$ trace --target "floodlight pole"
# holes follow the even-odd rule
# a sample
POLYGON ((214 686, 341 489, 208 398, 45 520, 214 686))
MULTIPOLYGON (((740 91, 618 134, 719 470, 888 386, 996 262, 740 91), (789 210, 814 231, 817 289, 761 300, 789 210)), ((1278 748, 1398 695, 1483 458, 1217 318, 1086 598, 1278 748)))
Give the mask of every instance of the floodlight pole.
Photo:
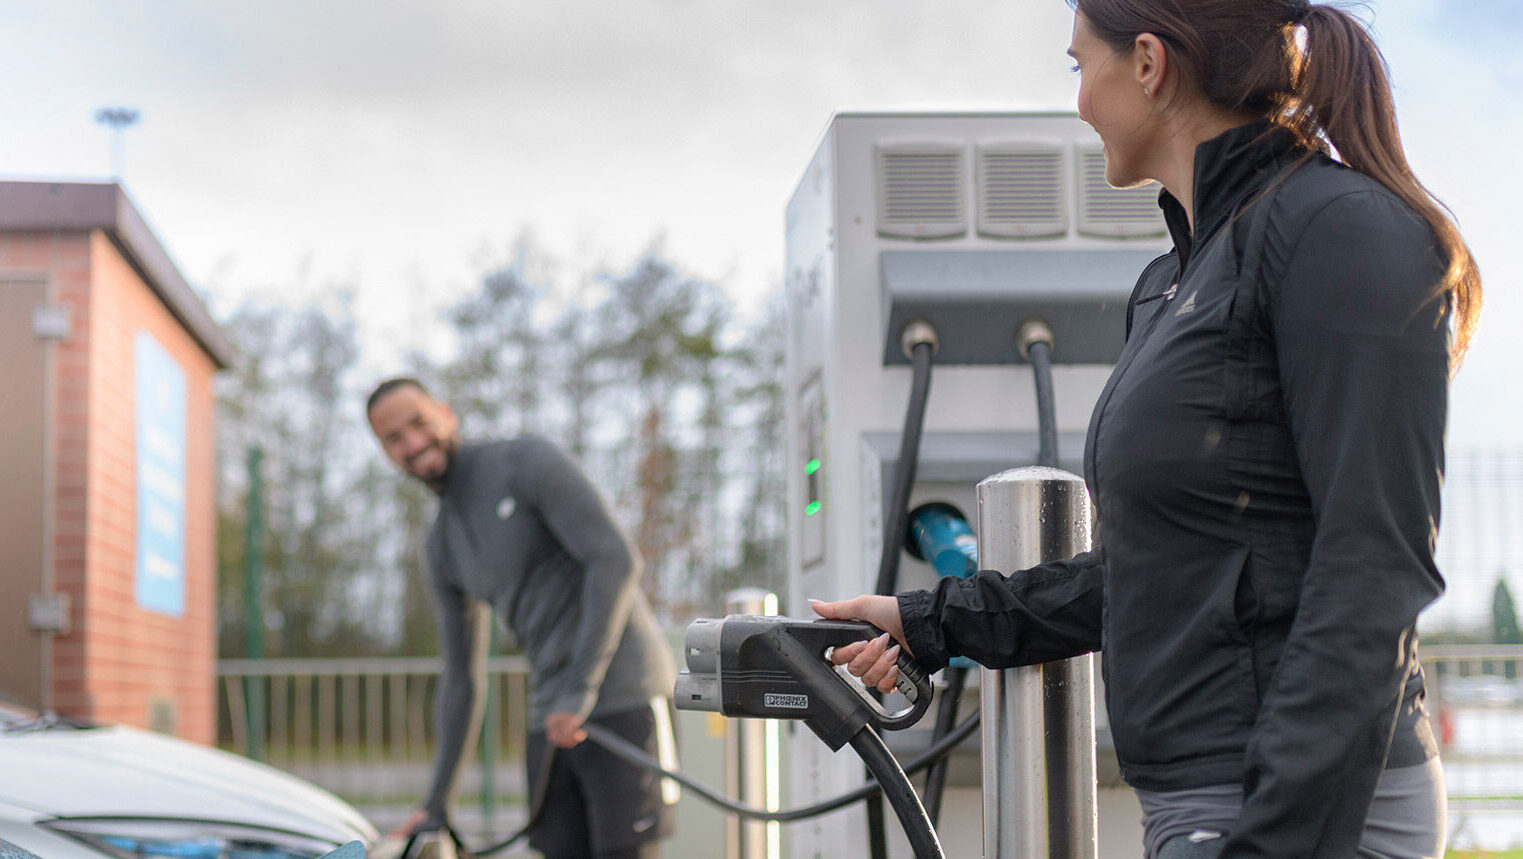
POLYGON ((135 108, 120 106, 108 106, 98 109, 93 117, 97 123, 108 127, 112 130, 111 141, 110 165, 112 177, 118 181, 123 178, 125 154, 124 147, 124 133, 126 129, 138 123, 141 117, 140 111, 135 108))

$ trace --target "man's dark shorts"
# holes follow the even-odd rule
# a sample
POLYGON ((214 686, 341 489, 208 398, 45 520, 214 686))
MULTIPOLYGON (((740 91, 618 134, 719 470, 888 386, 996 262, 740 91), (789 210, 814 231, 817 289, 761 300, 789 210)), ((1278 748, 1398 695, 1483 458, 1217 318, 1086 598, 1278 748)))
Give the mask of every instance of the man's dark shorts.
MULTIPOLYGON (((670 835, 677 793, 676 784, 651 772, 624 762, 589 739, 570 749, 555 749, 543 812, 530 834, 530 844, 547 857, 589 857, 622 851, 670 835)), ((658 700, 648 707, 589 720, 622 736, 673 770, 676 765, 670 701, 658 700)), ((545 732, 537 731, 529 734, 527 746, 528 772, 532 807, 547 744, 545 732)))

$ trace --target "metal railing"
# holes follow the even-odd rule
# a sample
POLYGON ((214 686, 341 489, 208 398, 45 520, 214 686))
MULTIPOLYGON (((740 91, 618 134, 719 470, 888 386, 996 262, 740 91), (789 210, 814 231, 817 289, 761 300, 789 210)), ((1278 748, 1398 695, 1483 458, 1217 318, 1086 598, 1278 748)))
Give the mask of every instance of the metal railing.
MULTIPOLYGON (((427 789, 434 748, 434 696, 441 666, 437 658, 363 658, 359 659, 304 659, 222 660, 217 665, 219 746, 255 758, 318 784, 360 806, 409 808, 417 803, 427 789)), ((483 807, 490 809, 499 791, 506 796, 522 795, 522 768, 514 766, 496 774, 495 761, 522 761, 526 730, 527 662, 523 657, 495 657, 487 661, 487 703, 478 750, 482 765, 463 768, 460 793, 480 795, 483 807)))
POLYGON ((1437 645, 1424 647, 1421 652, 1428 685, 1428 708, 1441 750, 1449 801, 1450 848, 1495 850, 1523 846, 1523 645, 1437 645))
MULTIPOLYGON (((385 815, 373 809, 391 807, 404 814, 425 792, 433 756, 433 694, 438 680, 439 660, 431 658, 229 660, 218 662, 219 743, 241 755, 262 744, 262 760, 343 795, 383 825, 385 815), (256 685, 263 690, 267 711, 262 729, 250 730, 262 720, 248 715, 249 690, 256 685)), ((1501 849, 1523 845, 1523 646, 1425 645, 1421 656, 1428 678, 1428 708, 1442 752, 1450 804, 1451 846, 1463 849, 1501 849)), ((527 662, 520 657, 497 657, 488 661, 490 715, 483 728, 482 765, 465 767, 459 787, 462 799, 479 796, 489 830, 493 797, 522 797, 522 766, 513 765, 494 773, 493 762, 521 762, 526 728, 527 662)))

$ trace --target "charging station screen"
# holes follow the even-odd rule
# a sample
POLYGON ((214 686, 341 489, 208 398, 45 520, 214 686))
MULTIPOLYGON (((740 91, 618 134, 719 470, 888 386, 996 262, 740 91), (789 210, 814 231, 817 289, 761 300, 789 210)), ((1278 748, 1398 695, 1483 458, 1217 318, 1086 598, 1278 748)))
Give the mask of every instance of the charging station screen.
POLYGON ((135 583, 135 600, 140 607, 176 617, 183 615, 185 587, 187 408, 187 387, 184 371, 158 342, 146 332, 139 331, 135 341, 135 447, 137 519, 135 583))

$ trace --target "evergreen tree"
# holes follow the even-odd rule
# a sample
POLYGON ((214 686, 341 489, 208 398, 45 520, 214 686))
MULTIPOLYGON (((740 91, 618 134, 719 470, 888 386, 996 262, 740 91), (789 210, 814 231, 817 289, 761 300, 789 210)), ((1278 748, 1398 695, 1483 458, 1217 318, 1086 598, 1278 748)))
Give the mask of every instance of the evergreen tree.
POLYGON ((1523 636, 1515 609, 1515 604, 1505 577, 1500 575, 1494 589, 1492 602, 1493 642, 1499 644, 1523 644, 1523 636))
MULTIPOLYGON (((1500 574, 1493 593, 1492 611, 1493 643, 1510 645, 1523 644, 1523 632, 1520 628, 1513 598, 1505 577, 1500 574)), ((1509 680, 1517 676, 1517 664, 1515 660, 1506 660, 1504 674, 1509 680)))

